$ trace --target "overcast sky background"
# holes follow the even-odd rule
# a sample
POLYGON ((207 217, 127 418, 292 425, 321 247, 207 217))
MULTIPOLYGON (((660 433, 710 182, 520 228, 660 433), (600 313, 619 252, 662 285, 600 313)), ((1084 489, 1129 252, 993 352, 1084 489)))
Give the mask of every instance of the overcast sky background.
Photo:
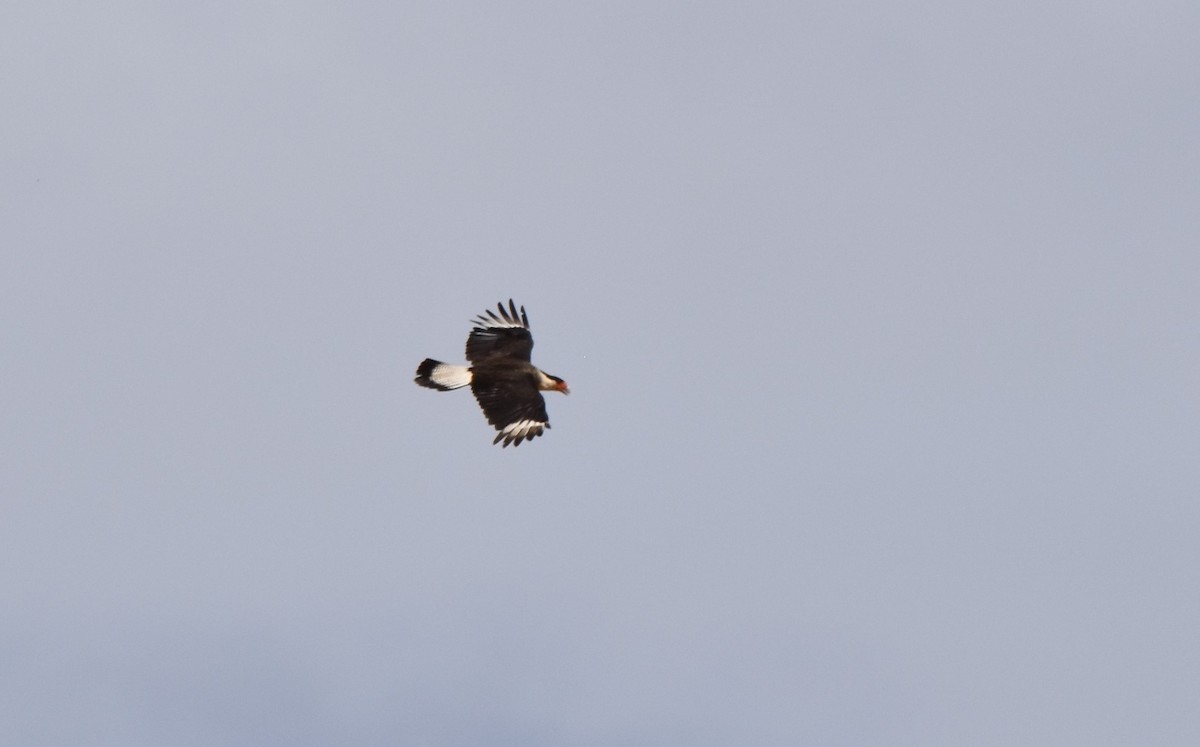
POLYGON ((0 19, 1 310, 0 743, 95 745, 1200 745, 1200 4, 1180 2, 894 3, 7 3, 0 19), (527 307, 537 342, 533 361, 572 384, 572 397, 548 396, 553 431, 518 449, 500 449, 469 393, 430 393, 410 381, 422 357, 460 362, 470 317, 510 296, 527 307))

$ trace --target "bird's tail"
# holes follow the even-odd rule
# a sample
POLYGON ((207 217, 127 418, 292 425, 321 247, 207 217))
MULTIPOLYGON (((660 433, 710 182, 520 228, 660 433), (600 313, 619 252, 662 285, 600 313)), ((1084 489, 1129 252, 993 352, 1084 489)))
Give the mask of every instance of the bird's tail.
POLYGON ((441 391, 446 391, 460 388, 469 385, 472 379, 471 369, 467 366, 446 364, 432 359, 426 359, 417 368, 415 382, 421 386, 441 391))

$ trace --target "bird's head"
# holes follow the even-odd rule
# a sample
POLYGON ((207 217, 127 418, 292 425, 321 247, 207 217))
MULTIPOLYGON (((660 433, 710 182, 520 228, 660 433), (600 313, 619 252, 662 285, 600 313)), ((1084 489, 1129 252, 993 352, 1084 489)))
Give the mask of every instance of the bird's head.
POLYGON ((541 372, 542 379, 540 388, 545 391, 557 391, 569 396, 570 391, 566 382, 561 378, 541 372))

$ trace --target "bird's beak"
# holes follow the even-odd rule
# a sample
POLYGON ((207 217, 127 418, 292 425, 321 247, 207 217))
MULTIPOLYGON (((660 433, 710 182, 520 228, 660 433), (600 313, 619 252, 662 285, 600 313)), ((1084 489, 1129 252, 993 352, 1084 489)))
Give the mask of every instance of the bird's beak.
POLYGON ((570 391, 568 385, 564 382, 557 384, 557 390, 561 392, 565 395, 569 395, 570 391))

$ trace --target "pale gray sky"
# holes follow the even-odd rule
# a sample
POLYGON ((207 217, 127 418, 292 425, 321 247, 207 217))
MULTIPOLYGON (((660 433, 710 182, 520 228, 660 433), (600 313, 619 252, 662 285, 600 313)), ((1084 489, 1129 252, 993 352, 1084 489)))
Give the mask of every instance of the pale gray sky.
POLYGON ((1200 337, 1200 5, 1183 1, 1136 3, 141 3, 9 3, 0 22, 1 431, 0 501, 0 744, 169 745, 1192 745, 1200 743, 1200 337), (529 309, 539 365, 572 383, 573 396, 549 398, 553 431, 522 448, 501 450, 468 393, 433 394, 410 381, 422 357, 459 361, 471 317, 509 296, 529 309))

